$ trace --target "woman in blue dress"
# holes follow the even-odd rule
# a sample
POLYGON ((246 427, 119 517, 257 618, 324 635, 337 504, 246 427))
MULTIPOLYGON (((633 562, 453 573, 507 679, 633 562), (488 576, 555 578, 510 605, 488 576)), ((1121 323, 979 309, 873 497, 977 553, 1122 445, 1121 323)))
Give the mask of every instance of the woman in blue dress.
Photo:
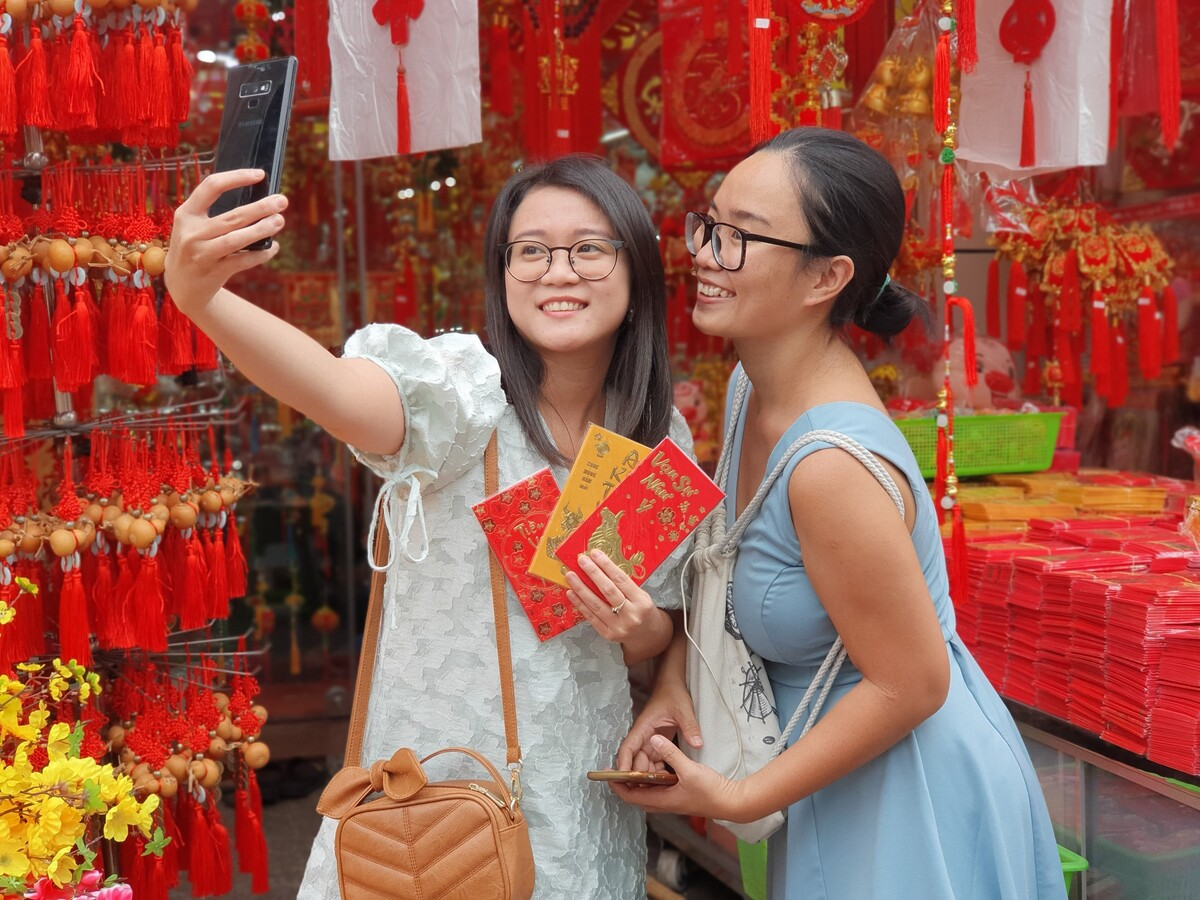
POLYGON ((788 721, 837 635, 849 653, 814 727, 764 768, 736 781, 694 762, 666 738, 677 734, 694 745, 724 736, 698 733, 683 677, 685 646, 679 633, 664 659, 655 691, 618 754, 619 769, 668 764, 680 777, 676 787, 612 787, 622 798, 648 809, 747 822, 786 808, 787 822, 768 844, 769 896, 773 900, 966 900, 1063 898, 1064 885, 1053 832, 1035 773, 1013 719, 956 633, 935 509, 913 456, 841 333, 850 322, 885 339, 897 334, 923 311, 923 300, 887 279, 904 229, 905 203, 896 175, 880 154, 842 132, 800 127, 766 142, 727 175, 705 214, 690 214, 687 231, 699 281, 693 321, 702 332, 732 339, 749 385, 733 429, 726 516, 731 523, 791 443, 813 429, 837 431, 864 445, 890 472, 904 501, 904 517, 872 473, 850 454, 825 443, 810 444, 790 459, 741 541, 733 579, 733 611, 746 643, 764 659, 782 722, 788 721))

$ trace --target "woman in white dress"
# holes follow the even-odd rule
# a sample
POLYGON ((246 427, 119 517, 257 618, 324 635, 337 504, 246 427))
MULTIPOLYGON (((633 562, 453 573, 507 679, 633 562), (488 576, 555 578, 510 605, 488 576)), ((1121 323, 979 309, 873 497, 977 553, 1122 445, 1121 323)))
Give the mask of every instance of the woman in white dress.
MULTIPOLYGON (((373 324, 352 335, 339 359, 297 329, 222 287, 231 275, 269 260, 277 250, 242 251, 248 244, 280 233, 287 200, 278 194, 210 219, 207 209, 223 191, 255 183, 263 173, 248 170, 210 175, 177 211, 165 280, 173 299, 249 380, 350 444, 357 457, 384 480, 371 528, 386 527, 391 537, 384 612, 363 745, 363 760, 387 758, 401 745, 427 752, 454 744, 476 748, 498 763, 505 757, 486 542, 469 507, 484 497, 483 450, 497 430, 500 485, 511 484, 550 464, 560 483, 591 421, 651 445, 668 435, 690 450, 687 427, 673 406, 665 326, 664 285, 655 229, 635 192, 596 158, 569 157, 521 171, 506 184, 492 209, 485 236, 485 295, 490 354, 474 335, 448 334, 426 340, 399 325, 373 324)), ((640 590, 605 559, 599 563, 621 588, 605 598, 577 586, 569 595, 588 621, 541 644, 510 590, 508 600, 527 818, 536 864, 536 898, 628 899, 646 895, 643 815, 584 777, 586 770, 611 766, 631 718, 626 665, 659 653, 671 641, 673 620, 651 597, 670 598, 679 553, 640 590)), ((332 820, 325 820, 315 841, 299 897, 330 900, 338 895, 332 820)), ((431 777, 466 777, 451 764, 432 768, 431 777)))

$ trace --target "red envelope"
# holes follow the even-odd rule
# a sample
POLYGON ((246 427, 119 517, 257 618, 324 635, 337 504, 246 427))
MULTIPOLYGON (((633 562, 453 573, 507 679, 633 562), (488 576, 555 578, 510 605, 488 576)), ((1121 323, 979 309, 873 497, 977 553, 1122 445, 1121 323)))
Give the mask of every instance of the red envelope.
POLYGON ((516 595, 540 640, 544 641, 585 620, 567 598, 565 589, 527 571, 539 541, 558 499, 559 491, 548 467, 476 504, 472 508, 516 595))
POLYGON ((579 569, 578 556, 593 549, 601 549, 639 585, 644 581, 723 499, 724 494, 682 449, 666 437, 629 473, 592 514, 561 543, 557 552, 559 560, 591 587, 595 588, 579 569))

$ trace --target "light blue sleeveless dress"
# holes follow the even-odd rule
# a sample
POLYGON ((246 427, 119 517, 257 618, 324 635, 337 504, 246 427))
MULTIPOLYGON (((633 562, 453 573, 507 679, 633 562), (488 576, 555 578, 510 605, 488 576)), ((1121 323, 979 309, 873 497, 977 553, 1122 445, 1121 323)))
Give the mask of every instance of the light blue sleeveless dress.
MULTIPOLYGON (((912 453, 901 433, 884 413, 862 403, 840 402, 817 406, 798 419, 778 442, 765 469, 770 472, 790 443, 810 430, 827 429, 849 436, 905 474, 917 503, 913 539, 946 641, 952 679, 944 706, 886 753, 829 786, 789 807, 786 826, 769 839, 768 852, 769 900, 1061 900, 1065 897, 1064 881, 1045 801, 1027 752, 1009 712, 955 632, 944 557, 933 504, 912 453)), ((786 485, 799 460, 830 445, 816 442, 797 453, 773 487, 741 541, 733 579, 734 612, 744 639, 763 658, 775 695, 781 724, 788 721, 837 635, 806 574, 792 520, 786 485)), ((744 413, 735 424, 727 503, 729 522, 737 509, 736 482, 744 428, 744 413)), ((847 658, 825 703, 825 713, 863 676, 847 658)), ((881 600, 886 600, 887 585, 880 585, 881 600)))

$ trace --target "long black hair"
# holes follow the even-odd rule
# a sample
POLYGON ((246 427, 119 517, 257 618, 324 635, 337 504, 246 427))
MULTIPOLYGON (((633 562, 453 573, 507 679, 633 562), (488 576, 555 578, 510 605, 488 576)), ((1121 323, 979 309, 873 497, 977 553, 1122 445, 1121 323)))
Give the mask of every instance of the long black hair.
POLYGON ((512 217, 526 196, 536 188, 550 186, 571 189, 594 203, 606 215, 629 258, 630 314, 618 328, 614 354, 605 377, 609 400, 608 415, 618 432, 651 447, 667 435, 673 403, 673 390, 667 345, 664 278, 655 227, 635 191, 598 157, 572 154, 540 165, 528 166, 508 180, 492 208, 484 236, 484 260, 486 324, 490 347, 499 362, 504 388, 527 437, 544 459, 560 464, 569 464, 546 433, 537 407, 545 368, 539 355, 519 333, 508 314, 502 244, 508 240, 512 217))
POLYGON ((921 319, 928 328, 931 317, 926 301, 888 278, 888 271, 899 252, 906 220, 905 199, 897 175, 882 154, 845 132, 815 127, 798 127, 781 133, 756 147, 753 152, 775 152, 787 157, 799 204, 810 234, 809 257, 847 256, 854 262, 854 276, 835 299, 828 318, 831 329, 842 330, 850 323, 886 339, 902 332, 915 317, 921 319))

